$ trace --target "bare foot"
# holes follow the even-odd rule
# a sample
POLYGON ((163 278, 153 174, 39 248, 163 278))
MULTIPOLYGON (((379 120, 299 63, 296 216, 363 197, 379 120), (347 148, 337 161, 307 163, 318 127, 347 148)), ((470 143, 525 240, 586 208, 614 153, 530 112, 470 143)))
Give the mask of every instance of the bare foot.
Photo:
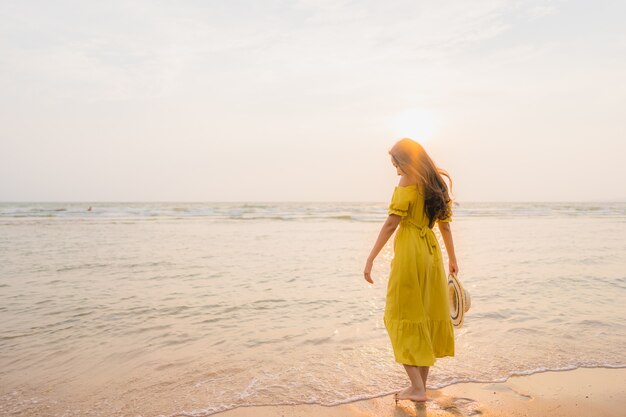
POLYGON ((399 400, 409 400, 417 402, 424 402, 428 399, 425 392, 417 389, 412 386, 410 386, 395 394, 396 402, 399 400))

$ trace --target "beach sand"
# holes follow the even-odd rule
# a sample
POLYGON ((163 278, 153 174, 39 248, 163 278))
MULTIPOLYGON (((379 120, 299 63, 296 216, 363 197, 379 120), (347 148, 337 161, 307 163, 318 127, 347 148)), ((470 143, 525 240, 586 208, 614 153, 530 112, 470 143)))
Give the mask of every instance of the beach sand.
POLYGON ((549 371, 526 376, 514 376, 502 383, 461 383, 450 385, 438 390, 427 390, 429 398, 428 402, 416 405, 410 401, 399 401, 397 408, 391 395, 334 406, 305 405, 242 407, 217 414, 221 417, 233 417, 254 416, 261 417, 286 416, 311 417, 316 416, 339 417, 392 416, 428 416, 539 417, 566 417, 584 416, 595 417, 622 416, 626 415, 626 368, 580 368, 575 370, 561 371, 549 371))

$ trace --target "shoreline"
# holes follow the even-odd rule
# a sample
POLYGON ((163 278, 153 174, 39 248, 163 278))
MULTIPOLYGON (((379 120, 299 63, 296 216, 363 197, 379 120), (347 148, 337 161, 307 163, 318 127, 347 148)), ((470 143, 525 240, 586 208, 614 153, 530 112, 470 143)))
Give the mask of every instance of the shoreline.
POLYGON ((525 417, 566 417, 587 415, 597 417, 621 417, 626 406, 626 368, 611 368, 595 367, 552 371, 543 371, 528 375, 513 375, 504 382, 462 382, 451 384, 439 389, 426 389, 429 400, 425 403, 414 403, 410 401, 402 400, 395 405, 393 394, 331 406, 311 404, 264 406, 244 406, 212 414, 221 417, 239 417, 256 416, 261 417, 286 416, 312 417, 317 416, 340 417, 424 416, 451 417, 465 416, 508 417, 514 416, 525 417))

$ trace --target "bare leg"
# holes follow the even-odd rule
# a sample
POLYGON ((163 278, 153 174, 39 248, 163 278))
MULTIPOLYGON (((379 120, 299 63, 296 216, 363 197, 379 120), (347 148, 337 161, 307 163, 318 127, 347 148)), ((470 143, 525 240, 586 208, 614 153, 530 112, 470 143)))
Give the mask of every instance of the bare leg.
POLYGON ((425 389, 420 371, 420 367, 416 366, 407 365, 403 365, 411 381, 411 385, 402 391, 397 394, 397 399, 409 399, 415 401, 426 401, 427 399, 425 389))
POLYGON ((430 366, 420 366, 419 368, 422 381, 425 389, 427 388, 427 380, 430 366))
POLYGON ((419 391, 424 391, 425 389, 422 379, 419 366, 403 365, 411 381, 413 388, 419 391))

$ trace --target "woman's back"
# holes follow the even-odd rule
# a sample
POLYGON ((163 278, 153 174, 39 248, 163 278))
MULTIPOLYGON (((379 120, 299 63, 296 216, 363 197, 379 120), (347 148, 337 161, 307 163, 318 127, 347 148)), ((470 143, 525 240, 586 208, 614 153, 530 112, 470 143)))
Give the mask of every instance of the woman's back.
MULTIPOLYGON (((429 227, 429 219, 425 210, 423 186, 415 184, 406 186, 396 186, 393 193, 390 204, 388 208, 390 214, 397 214, 419 227, 429 227)), ((452 220, 448 218, 440 221, 448 222, 452 220)))

